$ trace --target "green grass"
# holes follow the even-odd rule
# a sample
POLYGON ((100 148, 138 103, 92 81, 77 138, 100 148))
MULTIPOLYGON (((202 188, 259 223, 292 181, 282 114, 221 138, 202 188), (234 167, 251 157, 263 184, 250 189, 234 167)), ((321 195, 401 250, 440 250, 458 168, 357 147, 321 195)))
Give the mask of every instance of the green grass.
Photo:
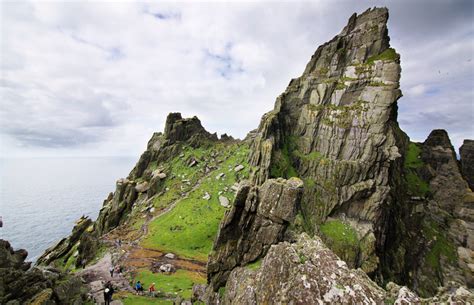
MULTIPOLYGON (((234 194, 229 188, 239 179, 248 177, 250 168, 246 162, 248 154, 248 147, 244 145, 230 147, 222 147, 222 159, 228 158, 219 164, 219 168, 211 173, 201 184, 198 188, 188 194, 187 198, 182 199, 171 211, 156 219, 149 224, 149 233, 142 243, 144 247, 172 252, 185 257, 205 261, 209 252, 211 251, 214 239, 217 233, 218 227, 226 209, 220 205, 218 198, 220 192, 232 202, 234 194), (236 173, 232 170, 238 163, 245 166, 244 170, 236 173), (202 199, 206 191, 212 196, 209 201, 202 199), (220 173, 225 173, 224 177, 218 180, 214 178, 220 173), (226 186, 229 191, 223 191, 226 186)), ((197 182, 196 176, 203 174, 183 165, 181 160, 177 160, 173 166, 172 171, 175 176, 184 174, 186 178, 192 181, 191 186, 197 182)), ((170 192, 157 200, 169 200, 179 197, 170 193, 179 189, 177 181, 168 181, 169 184, 177 183, 174 188, 170 185, 170 192)))
POLYGON ((336 242, 343 244, 353 245, 358 243, 357 233, 351 226, 339 220, 330 220, 320 226, 321 232, 327 237, 336 242))
POLYGON ((259 259, 255 261, 251 263, 250 263, 247 265, 245 267, 251 270, 256 270, 260 268, 262 264, 262 259, 259 259))
POLYGON ((287 179, 293 177, 298 177, 299 175, 295 168, 294 168, 292 163, 291 156, 296 146, 297 137, 293 136, 288 136, 285 140, 283 147, 279 150, 275 152, 273 157, 272 164, 270 170, 270 177, 275 178, 282 177, 287 179))
POLYGON ((126 305, 148 305, 146 304, 155 305, 170 305, 174 304, 174 302, 170 300, 164 300, 162 299, 136 295, 132 294, 127 294, 120 300, 126 305))
POLYGON ((417 170, 418 169, 424 166, 424 164, 420 157, 421 153, 421 149, 419 145, 415 143, 410 142, 407 150, 405 156, 404 164, 406 183, 407 181, 407 187, 410 194, 424 197, 427 196, 430 191, 429 184, 425 181, 418 175, 417 170))
POLYGON ((436 270, 440 269, 440 260, 442 256, 446 258, 450 264, 456 263, 457 257, 457 253, 456 246, 448 239, 447 239, 445 234, 442 233, 447 231, 446 230, 442 230, 439 225, 434 222, 429 222, 424 224, 423 228, 423 232, 425 237, 432 241, 432 244, 426 256, 426 261, 430 266, 432 268, 436 270))
POLYGON ((356 232, 350 225, 339 220, 330 220, 320 226, 320 230, 322 234, 323 239, 331 250, 332 250, 342 259, 349 263, 354 262, 356 258, 359 251, 359 240, 356 232))
POLYGON ((386 61, 391 60, 395 60, 399 58, 399 56, 393 48, 389 48, 377 55, 372 56, 367 59, 367 64, 373 64, 375 61, 380 60, 386 61))
POLYGON ((153 273, 148 270, 141 270, 134 279, 134 284, 137 280, 141 281, 145 289, 147 289, 151 283, 155 283, 155 286, 158 292, 163 293, 170 295, 179 295, 183 298, 190 299, 192 295, 192 288, 194 284, 203 284, 207 281, 204 276, 201 276, 197 273, 181 269, 172 274, 168 275, 160 273, 153 273))

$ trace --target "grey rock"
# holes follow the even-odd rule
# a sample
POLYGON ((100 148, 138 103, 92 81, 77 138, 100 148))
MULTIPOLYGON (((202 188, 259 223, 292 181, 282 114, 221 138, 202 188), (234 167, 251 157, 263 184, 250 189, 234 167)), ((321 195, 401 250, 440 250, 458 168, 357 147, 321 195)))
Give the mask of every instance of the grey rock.
POLYGON ((281 241, 289 224, 293 219, 299 206, 303 189, 303 182, 295 177, 288 180, 282 179, 269 180, 259 187, 253 187, 248 183, 243 183, 236 195, 232 208, 226 212, 224 219, 221 223, 217 238, 214 243, 213 250, 209 257, 207 269, 209 287, 210 291, 216 291, 225 284, 228 276, 232 269, 240 265, 245 265, 265 255, 271 245, 281 241))
POLYGON ((237 165, 234 169, 235 172, 238 172, 244 169, 245 167, 244 166, 240 164, 241 165, 237 165))
POLYGON ((169 253, 165 254, 165 257, 169 259, 175 259, 176 257, 176 255, 172 253, 169 253))
POLYGON ((219 201, 220 205, 226 208, 230 207, 230 202, 228 198, 224 196, 220 195, 219 197, 219 201))

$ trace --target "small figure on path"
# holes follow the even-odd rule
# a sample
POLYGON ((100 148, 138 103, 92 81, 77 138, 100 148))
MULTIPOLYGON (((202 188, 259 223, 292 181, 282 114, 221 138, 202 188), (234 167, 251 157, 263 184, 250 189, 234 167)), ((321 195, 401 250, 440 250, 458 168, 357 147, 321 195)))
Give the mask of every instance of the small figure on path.
POLYGON ((134 287, 137 293, 138 294, 144 290, 142 285, 140 281, 136 281, 138 282, 134 285, 136 286, 134 287))
POLYGON ((84 270, 86 266, 86 260, 84 257, 81 261, 81 265, 84 270))
POLYGON ((114 267, 112 266, 109 268, 110 276, 113 277, 114 271, 114 267))
POLYGON ((155 297, 156 288, 155 287, 155 283, 152 283, 149 288, 148 290, 150 295, 150 296, 155 297))

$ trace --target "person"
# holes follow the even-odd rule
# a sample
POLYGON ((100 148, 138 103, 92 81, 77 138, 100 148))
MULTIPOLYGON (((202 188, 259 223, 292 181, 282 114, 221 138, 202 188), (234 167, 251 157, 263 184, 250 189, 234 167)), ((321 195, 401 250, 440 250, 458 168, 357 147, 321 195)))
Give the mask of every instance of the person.
POLYGON ((115 291, 110 281, 109 281, 105 284, 104 295, 104 300, 106 305, 109 305, 112 300, 113 293, 115 292, 115 291))
POLYGON ((113 277, 114 271, 114 267, 112 266, 109 268, 110 276, 113 277))
POLYGON ((148 290, 150 295, 150 296, 155 297, 155 293, 156 289, 155 287, 155 283, 152 283, 149 288, 148 290))
POLYGON ((105 305, 109 305, 110 303, 110 290, 109 288, 105 288, 104 291, 103 296, 104 294, 104 297, 105 305))
POLYGON ((135 285, 135 289, 138 295, 141 292, 143 292, 143 287, 140 281, 136 281, 138 282, 135 285))

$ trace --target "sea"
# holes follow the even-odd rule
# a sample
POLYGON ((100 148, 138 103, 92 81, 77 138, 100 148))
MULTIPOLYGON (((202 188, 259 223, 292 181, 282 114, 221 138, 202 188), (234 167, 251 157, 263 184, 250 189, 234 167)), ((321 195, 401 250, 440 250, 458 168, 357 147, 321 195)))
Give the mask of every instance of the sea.
POLYGON ((27 250, 29 254, 27 260, 34 261, 48 248, 70 233, 76 220, 85 215, 95 220, 105 199, 109 193, 114 191, 116 180, 127 176, 138 159, 137 157, 99 157, 83 158, 68 158, 0 158, 0 215, 4 224, 0 229, 0 239, 7 239, 14 249, 22 248, 27 250))

